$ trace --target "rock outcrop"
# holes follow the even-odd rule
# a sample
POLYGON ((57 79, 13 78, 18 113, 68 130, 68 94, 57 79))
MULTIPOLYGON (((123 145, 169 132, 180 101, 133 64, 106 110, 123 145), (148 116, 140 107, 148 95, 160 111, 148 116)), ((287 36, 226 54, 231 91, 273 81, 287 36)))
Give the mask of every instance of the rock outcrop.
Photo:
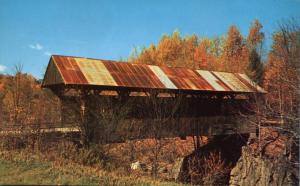
POLYGON ((242 148, 242 155, 235 167, 231 170, 230 181, 229 186, 268 186, 272 185, 281 186, 297 185, 297 181, 294 176, 292 172, 292 168, 286 156, 282 156, 272 160, 268 158, 264 157, 257 157, 248 149, 250 148, 246 146, 242 148))
POLYGON ((297 140, 290 138, 285 134, 281 132, 271 128, 263 128, 261 131, 260 142, 257 138, 255 139, 249 140, 249 145, 242 147, 242 151, 241 156, 235 166, 231 171, 229 184, 232 186, 271 186, 271 185, 281 186, 298 185, 299 183, 298 176, 299 168, 295 165, 298 165, 299 159, 298 149, 299 149, 298 145, 295 146, 297 140), (293 145, 289 145, 293 141, 293 145))

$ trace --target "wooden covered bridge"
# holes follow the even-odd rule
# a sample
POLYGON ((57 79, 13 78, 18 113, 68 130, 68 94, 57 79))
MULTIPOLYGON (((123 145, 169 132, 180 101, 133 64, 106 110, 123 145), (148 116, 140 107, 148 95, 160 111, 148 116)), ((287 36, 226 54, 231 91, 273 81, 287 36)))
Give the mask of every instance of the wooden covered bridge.
POLYGON ((253 82, 244 74, 197 70, 182 68, 173 68, 165 66, 159 66, 110 61, 76 57, 52 55, 50 59, 43 81, 42 87, 51 89, 60 99, 62 104, 62 126, 79 126, 81 131, 94 140, 118 140, 127 138, 166 137, 200 135, 219 135, 237 133, 246 133, 253 132, 254 127, 242 115, 251 115, 251 96, 256 95, 262 95, 266 92, 253 82))

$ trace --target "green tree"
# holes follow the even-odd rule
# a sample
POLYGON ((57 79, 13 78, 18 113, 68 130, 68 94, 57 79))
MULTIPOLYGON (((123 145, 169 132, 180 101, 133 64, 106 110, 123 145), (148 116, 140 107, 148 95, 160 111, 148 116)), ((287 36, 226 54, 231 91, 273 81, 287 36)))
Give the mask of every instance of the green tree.
POLYGON ((257 52, 257 51, 253 49, 250 53, 249 56, 249 63, 247 72, 250 78, 254 81, 260 85, 262 84, 263 75, 264 69, 262 61, 261 63, 261 58, 257 52))

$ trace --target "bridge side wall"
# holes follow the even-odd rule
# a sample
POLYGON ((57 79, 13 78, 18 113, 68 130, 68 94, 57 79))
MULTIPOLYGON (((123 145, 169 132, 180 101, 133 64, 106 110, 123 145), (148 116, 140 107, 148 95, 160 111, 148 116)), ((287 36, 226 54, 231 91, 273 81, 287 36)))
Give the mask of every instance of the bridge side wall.
MULTIPOLYGON (((93 140, 103 140, 116 141, 131 139, 155 137, 180 137, 196 135, 220 135, 238 133, 250 133, 255 131, 255 127, 253 126, 238 114, 238 112, 245 112, 244 108, 248 105, 247 100, 221 99, 210 99, 188 98, 181 99, 177 101, 173 98, 159 98, 153 101, 146 97, 129 97, 125 99, 121 99, 117 97, 86 97, 85 113, 89 113, 88 123, 93 129, 93 140)), ((82 107, 79 97, 65 97, 62 101, 62 126, 80 126, 82 107)))

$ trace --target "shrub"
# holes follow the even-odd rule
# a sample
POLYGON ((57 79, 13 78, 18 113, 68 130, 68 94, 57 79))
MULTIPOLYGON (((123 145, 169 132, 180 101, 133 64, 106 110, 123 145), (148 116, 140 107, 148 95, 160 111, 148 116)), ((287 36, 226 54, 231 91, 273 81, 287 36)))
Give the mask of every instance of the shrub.
POLYGON ((211 185, 222 185, 227 183, 230 170, 229 166, 225 166, 225 164, 221 157, 221 156, 220 152, 210 152, 208 156, 201 157, 195 156, 190 159, 189 160, 188 165, 189 163, 189 174, 191 178, 191 180, 190 180, 192 184, 211 185))
POLYGON ((88 148, 80 148, 75 144, 73 142, 64 140, 58 143, 59 144, 55 144, 50 148, 49 152, 50 154, 54 153, 58 155, 60 158, 67 159, 79 164, 91 166, 96 164, 99 165, 103 165, 103 162, 107 160, 108 159, 105 153, 104 154, 103 146, 98 144, 93 144, 88 148))
POLYGON ((0 144, 0 148, 4 150, 10 150, 21 149, 25 148, 27 143, 26 142, 24 139, 16 136, 2 136, 0 140, 1 141, 0 144))

